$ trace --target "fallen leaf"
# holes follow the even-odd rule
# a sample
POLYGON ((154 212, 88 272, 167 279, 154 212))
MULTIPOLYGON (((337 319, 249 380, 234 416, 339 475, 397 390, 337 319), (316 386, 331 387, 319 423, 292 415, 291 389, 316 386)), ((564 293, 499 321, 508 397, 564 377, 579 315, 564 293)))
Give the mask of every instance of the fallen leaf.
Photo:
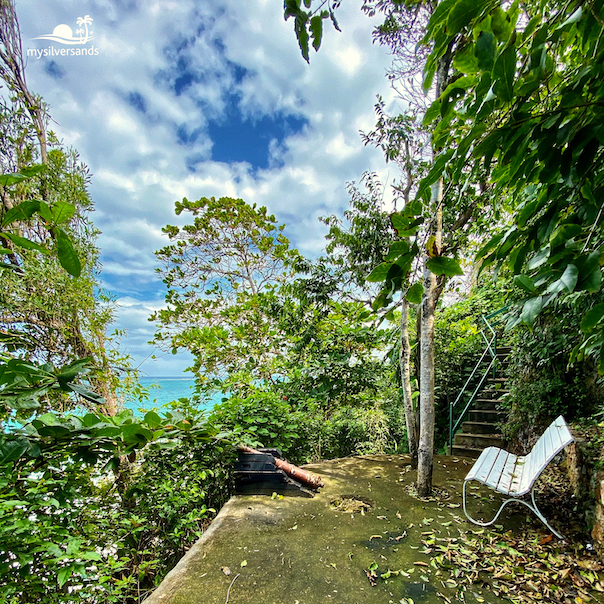
POLYGON ((602 564, 595 560, 580 560, 576 563, 580 568, 588 570, 597 571, 602 570, 602 564))
POLYGON ((382 535, 377 535, 377 534, 375 535, 371 535, 369 539, 370 541, 375 538, 383 538, 382 535))
POLYGON ((247 565, 247 560, 243 560, 240 565, 242 567, 248 566, 247 565))
POLYGON ((549 535, 544 537, 539 541, 539 545, 543 545, 552 541, 553 539, 553 535, 551 534, 549 535))
POLYGON ((372 587, 376 585, 376 579, 374 575, 369 571, 368 570, 364 570, 365 573, 372 587))
POLYGON ((421 561, 418 561, 414 562, 414 565, 419 566, 429 567, 429 564, 425 562, 421 561))

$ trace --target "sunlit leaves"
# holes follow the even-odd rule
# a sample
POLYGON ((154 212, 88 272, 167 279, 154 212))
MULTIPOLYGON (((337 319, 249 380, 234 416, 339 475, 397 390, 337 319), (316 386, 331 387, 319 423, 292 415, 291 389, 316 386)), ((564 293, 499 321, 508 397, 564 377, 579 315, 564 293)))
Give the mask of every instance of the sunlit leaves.
MULTIPOLYGON (((457 35, 461 42, 452 54, 453 64, 457 71, 446 92, 427 114, 428 122, 441 119, 435 131, 435 141, 450 153, 441 170, 455 178, 488 183, 497 203, 510 213, 511 220, 478 253, 483 266, 507 264, 515 276, 515 283, 527 298, 519 307, 519 317, 530 325, 558 296, 597 294, 602 284, 601 256, 604 243, 603 224, 600 199, 604 190, 604 162, 601 109, 604 104, 603 74, 604 50, 599 43, 603 29, 601 16, 571 5, 554 9, 547 4, 506 5, 496 2, 473 7, 462 1, 440 2, 432 16, 425 41, 433 49, 425 71, 426 83, 430 84, 436 62, 450 50, 446 43, 457 35), (456 81, 471 84, 462 94, 452 95, 456 81)), ((591 343, 583 349, 599 354, 594 333, 591 343)), ((601 329, 591 314, 585 329, 601 329)))
POLYGON ((57 227, 51 231, 55 238, 57 246, 57 256, 62 267, 71 275, 76 277, 80 276, 82 268, 78 255, 69 236, 67 234, 63 229, 57 227))
POLYGON ((436 256, 428 260, 426 264, 428 269, 433 273, 437 275, 443 275, 450 277, 463 274, 463 270, 456 259, 442 256, 436 256))
POLYGON ((234 378, 244 369, 256 379, 268 379, 273 373, 272 361, 282 345, 276 325, 279 317, 277 289, 294 274, 296 266, 302 262, 297 250, 289 250, 289 241, 282 234, 284 225, 279 225, 266 208, 248 204, 243 200, 224 197, 218 199, 204 197, 194 201, 184 199, 176 203, 175 213, 188 215, 189 221, 182 227, 168 226, 163 229, 169 235, 170 243, 155 254, 163 265, 159 270, 167 287, 166 307, 152 316, 161 324, 154 341, 174 354, 181 350, 190 350, 195 358, 194 369, 209 380, 234 378))
POLYGON ((415 304, 419 304, 422 300, 423 292, 424 292, 424 288, 423 284, 418 282, 412 285, 409 289, 405 295, 405 298, 411 303, 415 304))

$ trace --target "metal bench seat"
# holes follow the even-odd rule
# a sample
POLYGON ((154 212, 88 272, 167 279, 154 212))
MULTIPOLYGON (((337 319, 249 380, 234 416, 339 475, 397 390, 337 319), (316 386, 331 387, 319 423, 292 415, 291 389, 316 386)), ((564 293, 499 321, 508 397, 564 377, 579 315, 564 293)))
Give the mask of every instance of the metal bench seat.
POLYGON ((464 512, 470 521, 481 526, 490 526, 496 521, 503 509, 508 503, 517 502, 527 506, 559 539, 563 536, 552 528, 537 507, 534 494, 535 483, 544 469, 555 456, 574 439, 563 417, 559 416, 547 429, 534 446, 530 453, 525 456, 517 456, 497 447, 489 447, 483 450, 464 480, 463 489, 463 506, 464 512), (467 513, 466 498, 466 485, 471 480, 475 480, 505 495, 512 496, 503 502, 493 519, 488 522, 482 522, 474 519, 467 513), (520 498, 530 493, 531 497, 530 502, 520 498))

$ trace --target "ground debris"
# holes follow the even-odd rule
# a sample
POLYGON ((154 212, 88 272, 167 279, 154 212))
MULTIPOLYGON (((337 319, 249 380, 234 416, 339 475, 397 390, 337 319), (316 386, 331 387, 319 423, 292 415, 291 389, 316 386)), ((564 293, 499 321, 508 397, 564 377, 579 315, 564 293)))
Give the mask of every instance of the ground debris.
POLYGON ((410 496, 421 501, 430 502, 440 502, 448 500, 451 498, 451 493, 447 490, 443 488, 437 486, 433 486, 431 492, 430 496, 426 497, 419 497, 416 484, 412 483, 404 486, 403 488, 406 493, 410 496))
POLYGON ((330 508, 335 511, 350 513, 359 513, 363 514, 373 509, 374 505, 372 501, 365 497, 354 495, 341 495, 331 499, 330 504, 330 508))
POLYGON ((443 586, 455 590, 455 596, 461 600, 465 591, 476 586, 491 590, 494 595, 508 599, 516 603, 551 602, 557 604, 584 602, 592 599, 588 592, 604 591, 604 568, 594 555, 581 549, 544 539, 542 530, 528 529, 523 533, 490 531, 461 531, 457 544, 451 541, 435 544, 432 560, 441 570, 449 573, 450 577, 443 580, 443 586))

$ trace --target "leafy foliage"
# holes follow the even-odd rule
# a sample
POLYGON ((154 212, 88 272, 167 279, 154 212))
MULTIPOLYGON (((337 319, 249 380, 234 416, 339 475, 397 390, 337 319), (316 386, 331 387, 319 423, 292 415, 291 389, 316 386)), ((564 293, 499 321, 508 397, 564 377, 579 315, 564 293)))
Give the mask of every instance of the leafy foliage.
MULTIPOLYGON (((441 120, 433 132, 436 146, 444 149, 435 164, 457 182, 490 182, 499 211, 512 213, 510 224, 490 240, 477 255, 484 265, 506 263, 519 278, 517 282, 527 294, 517 313, 517 320, 530 324, 557 299, 576 292, 587 298, 601 288, 602 227, 601 194, 603 184, 602 121, 603 90, 601 86, 604 52, 601 43, 604 15, 602 2, 590 4, 550 2, 506 5, 498 2, 472 5, 464 2, 442 2, 431 17, 425 40, 432 50, 425 72, 425 85, 429 87, 439 58, 452 51, 456 76, 427 113, 427 121, 441 120)), ((604 338, 600 310, 593 309, 582 324, 586 339, 574 352, 576 360, 588 355, 600 356, 604 338)))
POLYGON ((275 288, 291 274, 290 264, 297 259, 297 252, 289 249, 289 241, 282 235, 283 225, 278 226, 266 209, 248 205, 244 201, 227 198, 213 199, 202 198, 194 203, 185 199, 176 203, 176 213, 189 212, 194 222, 183 227, 168 226, 164 229, 172 243, 156 253, 164 266, 160 271, 168 288, 166 299, 167 307, 157 312, 153 317, 161 326, 156 335, 155 342, 176 354, 179 349, 188 349, 196 357, 193 369, 201 382, 207 381, 210 389, 218 383, 223 389, 255 379, 270 380, 272 375, 271 363, 281 348, 272 313, 275 288))
POLYGON ((7 601, 35 600, 42 602, 93 601, 124 602, 154 586, 155 578, 165 573, 199 534, 211 513, 210 506, 220 506, 230 494, 229 463, 233 450, 213 438, 215 429, 198 416, 173 411, 161 416, 149 411, 142 420, 136 420, 129 411, 113 417, 90 414, 80 417, 47 413, 2 438, 0 445, 0 590, 7 601), (126 467, 124 455, 128 455, 132 465, 126 467), (143 456, 134 463, 137 451, 143 456))
POLYGON ((588 302, 581 297, 580 300, 562 299, 554 301, 550 307, 536 318, 532 329, 526 326, 518 327, 513 337, 513 346, 508 374, 510 393, 504 400, 508 418, 505 427, 506 435, 524 443, 529 442, 534 433, 561 413, 570 421, 589 416, 601 407, 604 400, 602 380, 592 359, 588 359, 568 365, 568 351, 577 346, 582 338, 578 327, 588 302))
MULTIPOLYGON (((301 0, 284 0, 284 16, 286 20, 290 18, 294 18, 294 28, 296 36, 298 40, 301 53, 305 60, 309 63, 309 41, 311 41, 313 47, 317 52, 321 44, 323 31, 323 20, 330 18, 334 27, 339 31, 339 27, 335 15, 335 11, 339 6, 342 0, 326 0, 315 12, 304 10, 301 5, 301 0), (327 4, 327 9, 322 8, 327 4)), ((311 8, 312 0, 303 0, 304 7, 308 9, 311 8)))

